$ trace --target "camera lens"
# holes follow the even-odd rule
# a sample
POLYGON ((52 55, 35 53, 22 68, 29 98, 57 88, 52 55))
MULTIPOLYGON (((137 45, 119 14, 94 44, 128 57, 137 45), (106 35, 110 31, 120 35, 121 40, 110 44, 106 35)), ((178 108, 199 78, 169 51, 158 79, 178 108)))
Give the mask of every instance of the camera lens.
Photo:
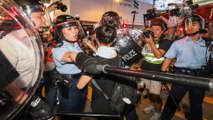
POLYGON ((143 32, 143 36, 146 38, 150 38, 151 37, 149 36, 154 37, 154 33, 150 30, 145 31, 147 32, 143 32))
POLYGON ((67 6, 65 5, 61 5, 60 8, 61 11, 64 12, 67 10, 67 6))
POLYGON ((179 8, 171 10, 170 9, 169 15, 172 16, 176 16, 180 15, 180 13, 179 8))

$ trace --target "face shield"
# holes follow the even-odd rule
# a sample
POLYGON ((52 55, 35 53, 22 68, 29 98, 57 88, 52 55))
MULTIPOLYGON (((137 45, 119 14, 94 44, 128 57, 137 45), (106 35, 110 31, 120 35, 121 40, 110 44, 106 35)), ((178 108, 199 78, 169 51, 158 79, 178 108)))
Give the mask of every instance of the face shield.
POLYGON ((195 14, 191 16, 186 18, 185 19, 184 21, 185 31, 187 35, 194 35, 202 32, 202 31, 205 27, 205 21, 201 16, 197 15, 195 15, 195 14))
POLYGON ((51 20, 48 12, 47 11, 46 7, 42 4, 37 4, 39 5, 21 5, 21 9, 25 12, 33 23, 36 28, 39 32, 47 32, 45 31, 47 27, 48 28, 49 28, 51 24, 51 20))
POLYGON ((141 53, 142 48, 136 43, 140 40, 141 33, 139 31, 132 29, 124 28, 122 29, 118 29, 117 32, 116 42, 114 47, 115 47, 118 52, 121 56, 123 61, 128 65, 131 65, 138 61, 138 60, 142 58, 141 53))
POLYGON ((34 28, 27 16, 23 12, 18 9, 19 7, 15 6, 15 4, 8 0, 0 0, 0 59, 0 66, 1 64, 0 70, 1 74, 0 75, 0 119, 12 119, 25 105, 34 93, 37 87, 43 71, 43 48, 40 37, 38 33, 34 28))
MULTIPOLYGON (((78 20, 69 20, 64 22, 63 22, 55 25, 55 32, 54 32, 56 35, 57 36, 62 40, 66 40, 69 38, 66 38, 62 32, 62 29, 65 28, 71 27, 74 26, 78 29, 77 39, 76 40, 82 39, 87 36, 86 35, 86 34, 81 24, 78 20)), ((70 32, 70 37, 76 36, 75 34, 71 33, 70 32)))
POLYGON ((168 26, 171 27, 177 26, 181 24, 184 18, 183 9, 183 8, 182 4, 171 3, 169 4, 168 5, 169 15, 168 26))

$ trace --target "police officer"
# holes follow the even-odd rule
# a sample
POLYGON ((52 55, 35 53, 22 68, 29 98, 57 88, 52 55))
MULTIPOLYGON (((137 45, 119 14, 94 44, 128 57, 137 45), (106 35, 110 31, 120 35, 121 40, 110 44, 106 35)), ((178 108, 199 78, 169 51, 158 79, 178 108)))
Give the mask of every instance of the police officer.
MULTIPOLYGON (((87 87, 81 90, 78 90, 76 84, 78 83, 79 79, 88 80, 84 78, 86 78, 90 79, 90 77, 83 74, 82 73, 81 69, 73 63, 73 61, 69 58, 70 56, 70 52, 81 52, 83 51, 77 41, 78 41, 81 35, 83 35, 83 30, 81 25, 80 22, 73 17, 69 15, 59 15, 54 21, 54 33, 58 40, 58 44, 53 48, 52 55, 56 68, 55 73, 57 73, 57 75, 62 77, 62 81, 61 79, 59 83, 57 83, 58 87, 62 89, 59 89, 61 94, 59 95, 58 96, 59 100, 59 104, 58 111, 61 112, 83 112, 86 103, 87 93, 87 87), (61 85, 62 86, 61 83, 63 83, 63 87, 59 86, 61 85), (67 88, 67 90, 64 89, 67 88)), ((64 115, 63 117, 62 115, 63 119, 65 119, 64 115)), ((76 118, 71 118, 74 119, 78 119, 76 118)), ((56 97, 54 96, 52 95, 52 97, 56 97)))
MULTIPOLYGON (((36 29, 40 34, 43 33, 44 26, 45 27, 47 26, 50 25, 50 20, 49 15, 46 10, 46 7, 42 4, 40 0, 13 0, 20 8, 21 9, 23 10, 29 19, 33 24, 36 29)), ((43 49, 43 45, 38 46, 42 48, 39 49, 43 49)), ((39 90, 39 89, 40 88, 36 89, 39 90)), ((40 94, 37 95, 40 96, 40 94)), ((36 100, 38 98, 37 96, 36 100)))
MULTIPOLYGON (((176 62, 174 65, 174 72, 178 74, 183 74, 195 76, 202 76, 207 72, 203 70, 204 66, 206 66, 209 59, 210 53, 207 49, 207 45, 206 47, 205 42, 200 35, 200 31, 205 28, 204 27, 205 22, 203 18, 201 16, 197 15, 192 15, 192 16, 186 19, 185 20, 185 32, 187 36, 173 43, 170 48, 165 55, 166 58, 162 65, 162 71, 166 71, 172 59, 176 58, 176 62)), ((202 120, 202 107, 203 99, 205 94, 205 90, 191 86, 184 86, 176 84, 173 84, 171 90, 171 94, 172 92, 175 102, 178 104, 181 100, 187 91, 189 92, 190 106, 191 104, 190 112, 190 119, 195 120, 202 120)), ((176 107, 171 97, 172 96, 169 96, 166 102, 166 104, 163 112, 161 116, 161 120, 171 120, 174 115, 177 108, 176 107)))
POLYGON ((34 28, 25 18, 26 18, 21 12, 15 4, 10 1, 5 0, 1 2, 1 16, 0 23, 1 35, 0 33, 1 38, 0 47, 1 61, 1 65, 4 65, 4 67, 1 67, 1 71, 6 71, 1 73, 1 77, 4 82, 3 83, 1 87, 1 95, 0 99, 4 101, 1 105, 1 114, 0 119, 12 119, 17 113, 19 111, 26 105, 26 109, 22 112, 24 116, 15 118, 16 119, 48 119, 53 117, 52 111, 47 104, 46 104, 38 97, 34 96, 34 93, 37 87, 38 83, 41 78, 41 75, 43 67, 42 61, 43 59, 42 45, 38 43, 40 42, 40 37, 34 28))
POLYGON ((49 16, 46 12, 46 7, 42 4, 40 0, 14 0, 14 2, 20 6, 20 7, 26 14, 32 22, 35 27, 39 32, 43 32, 43 27, 48 26, 46 25, 50 25, 50 21, 49 16))

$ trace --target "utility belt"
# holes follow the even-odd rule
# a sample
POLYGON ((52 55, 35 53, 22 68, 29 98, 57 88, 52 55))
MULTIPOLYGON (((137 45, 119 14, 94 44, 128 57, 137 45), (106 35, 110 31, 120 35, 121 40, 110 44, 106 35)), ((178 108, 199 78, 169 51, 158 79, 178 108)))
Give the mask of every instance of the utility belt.
POLYGON ((79 79, 82 74, 80 73, 76 74, 60 74, 62 77, 63 78, 67 80, 72 80, 79 79))
POLYGON ((69 98, 69 92, 70 86, 70 82, 74 80, 78 80, 80 78, 81 74, 82 73, 76 74, 61 74, 55 69, 54 68, 52 75, 52 87, 57 87, 60 91, 61 96, 67 99, 69 98))
POLYGON ((68 80, 68 81, 72 80, 79 79, 82 74, 81 73, 75 74, 61 74, 55 69, 54 68, 52 75, 52 79, 57 80, 68 80))
POLYGON ((205 75, 203 74, 206 74, 206 68, 205 70, 206 67, 205 66, 197 69, 193 69, 185 68, 175 67, 174 65, 174 72, 177 73, 189 75, 196 76, 200 76, 204 77, 205 75))

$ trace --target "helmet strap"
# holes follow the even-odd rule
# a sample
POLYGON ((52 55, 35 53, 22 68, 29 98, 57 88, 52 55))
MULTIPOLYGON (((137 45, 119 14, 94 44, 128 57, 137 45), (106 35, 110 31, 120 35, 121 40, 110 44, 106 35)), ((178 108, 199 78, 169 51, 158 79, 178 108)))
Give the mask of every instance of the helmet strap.
POLYGON ((193 33, 187 34, 185 35, 192 36, 193 36, 200 33, 200 30, 193 33))

